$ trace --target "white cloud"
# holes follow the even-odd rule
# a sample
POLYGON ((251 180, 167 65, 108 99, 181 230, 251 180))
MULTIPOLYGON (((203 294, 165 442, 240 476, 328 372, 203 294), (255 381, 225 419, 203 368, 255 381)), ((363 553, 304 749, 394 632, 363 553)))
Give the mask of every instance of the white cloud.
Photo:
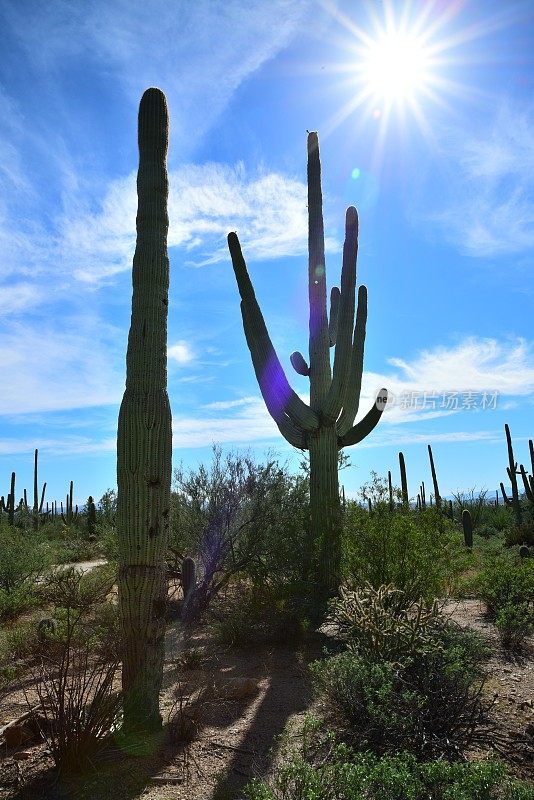
POLYGON ((180 341, 168 347, 168 358, 182 365, 188 364, 195 358, 186 341, 180 341))
POLYGON ((464 253, 477 257, 490 257, 524 253, 534 247, 534 107, 517 107, 508 101, 501 103, 490 123, 479 129, 470 132, 464 128, 448 135, 446 160, 452 170, 449 180, 450 193, 447 208, 424 218, 426 222, 433 221, 442 227, 447 238, 464 253))
POLYGON ((0 317, 6 317, 12 315, 18 314, 40 304, 46 299, 46 295, 38 289, 35 285, 25 282, 8 285, 4 284, 0 286, 0 317))

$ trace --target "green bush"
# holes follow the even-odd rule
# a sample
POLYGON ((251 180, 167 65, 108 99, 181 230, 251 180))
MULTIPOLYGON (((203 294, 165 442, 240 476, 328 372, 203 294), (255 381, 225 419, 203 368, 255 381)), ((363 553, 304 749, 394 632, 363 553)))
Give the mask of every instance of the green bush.
POLYGON ((403 656, 393 663, 374 653, 363 656, 356 652, 348 651, 310 665, 317 684, 327 696, 340 716, 340 724, 352 743, 357 743, 358 749, 369 749, 378 754, 406 749, 419 757, 456 756, 469 746, 486 716, 486 708, 482 699, 483 676, 480 663, 490 654, 480 636, 471 631, 466 631, 451 623, 435 628, 408 656, 403 656))
POLYGON ((526 637, 534 631, 534 609, 527 603, 520 603, 516 605, 509 603, 501 607, 496 619, 496 625, 499 631, 502 643, 505 648, 513 649, 521 647, 526 637))
POLYGON ((307 620, 293 607, 291 603, 280 597, 276 589, 267 585, 254 585, 240 590, 239 601, 235 607, 225 613, 224 618, 216 623, 214 627, 216 638, 220 645, 237 647, 266 642, 282 643, 296 640, 306 632, 308 625, 307 620))
POLYGON ((516 545, 520 545, 524 544, 528 546, 534 546, 534 522, 528 521, 510 528, 506 531, 505 540, 506 546, 510 547, 516 545))
POLYGON ((33 581, 44 572, 51 562, 50 553, 46 545, 31 533, 23 534, 15 528, 2 524, 0 528, 0 588, 8 593, 33 581))
POLYGON ((478 596, 485 602, 490 614, 496 616, 502 608, 508 605, 516 606, 523 603, 534 603, 534 559, 522 559, 519 563, 503 559, 498 559, 483 569, 474 582, 478 596))
POLYGON ((256 779, 245 788, 246 800, 430 800, 529 800, 534 800, 534 791, 524 783, 511 778, 502 762, 494 760, 476 762, 450 763, 443 761, 420 763, 411 755, 406 753, 378 758, 370 753, 356 753, 339 744, 334 749, 326 763, 316 766, 297 756, 279 769, 270 785, 256 779))
POLYGON ((384 584, 392 584, 404 591, 407 602, 415 601, 422 597, 426 600, 432 600, 443 592, 447 584, 459 572, 463 555, 459 549, 460 536, 453 524, 433 509, 414 514, 392 513, 379 506, 371 515, 351 504, 347 512, 343 538, 344 570, 350 581, 362 585, 368 581, 375 589, 384 584))

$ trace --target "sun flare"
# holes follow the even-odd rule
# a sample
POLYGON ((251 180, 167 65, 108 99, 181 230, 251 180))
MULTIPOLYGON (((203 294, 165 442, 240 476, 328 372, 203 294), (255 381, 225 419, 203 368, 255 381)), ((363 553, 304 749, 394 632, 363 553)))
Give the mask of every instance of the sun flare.
POLYGON ((430 57, 424 43, 415 35, 398 31, 392 31, 384 34, 376 40, 370 41, 362 54, 360 72, 362 81, 376 100, 384 100, 390 102, 401 102, 409 99, 414 100, 419 91, 425 88, 430 82, 432 66, 430 57))

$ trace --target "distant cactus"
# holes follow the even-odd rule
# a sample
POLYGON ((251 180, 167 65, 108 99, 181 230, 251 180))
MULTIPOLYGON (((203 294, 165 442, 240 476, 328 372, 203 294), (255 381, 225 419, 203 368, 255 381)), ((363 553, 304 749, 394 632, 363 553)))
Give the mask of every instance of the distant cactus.
POLYGON ((524 486, 526 498, 531 505, 534 505, 534 448, 533 441, 529 439, 529 448, 531 463, 531 475, 527 474, 526 470, 522 464, 520 466, 520 470, 524 486))
POLYGON ((517 462, 515 462, 511 437, 509 426, 505 423, 505 431, 507 443, 509 465, 506 469, 511 484, 512 492, 512 497, 508 498, 503 484, 501 481, 500 486, 504 501, 506 505, 513 508, 516 525, 520 525, 522 521, 522 516, 518 490, 517 475, 519 472, 517 469, 517 462))
POLYGON ((96 533, 96 527, 97 517, 96 508, 93 497, 89 496, 86 509, 87 515, 87 530, 89 536, 94 536, 96 533))
POLYGON ((433 457, 432 450, 430 445, 428 445, 428 450, 430 462, 432 478, 433 482, 434 490, 434 495, 436 506, 439 512, 441 508, 441 499, 434 462, 433 457))
POLYGON ((409 509, 409 499, 407 479, 406 473, 406 469, 404 457, 402 452, 399 452, 399 462, 401 482, 402 496, 402 501, 404 508, 409 509))
POLYGON ((462 523, 464 538, 465 546, 472 549, 473 543, 473 531, 472 520, 471 515, 468 509, 464 509, 462 513, 462 523))
POLYGON ((57 633, 58 627, 58 623, 56 619, 47 617, 40 620, 37 624, 37 636, 40 642, 44 642, 48 637, 57 633))
POLYGON ((67 525, 73 524, 76 520, 78 516, 78 508, 77 504, 74 510, 73 505, 73 481, 71 481, 69 488, 69 493, 66 497, 66 508, 64 513, 62 501, 61 504, 61 517, 63 522, 67 525))
POLYGON ((46 519, 48 512, 46 511, 43 512, 43 507, 46 488, 46 481, 43 485, 39 503, 38 478, 38 449, 35 449, 34 458, 33 504, 32 522, 34 530, 38 530, 40 523, 46 519))
POLYGON ((395 509, 395 507, 393 491, 391 471, 388 470, 388 480, 389 502, 389 508, 392 513, 395 509))

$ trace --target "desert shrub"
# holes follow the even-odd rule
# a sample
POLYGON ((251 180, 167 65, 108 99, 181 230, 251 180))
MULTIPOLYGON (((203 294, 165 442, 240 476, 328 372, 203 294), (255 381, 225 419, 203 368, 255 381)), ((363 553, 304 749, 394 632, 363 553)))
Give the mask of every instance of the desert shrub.
POLYGON ((9 592, 28 583, 43 573, 50 564, 50 557, 48 549, 35 535, 29 534, 24 535, 18 530, 5 525, 0 525, 0 589, 9 592))
POLYGON ((481 525, 488 525, 495 528, 500 532, 503 532, 513 525, 513 513, 511 509, 504 505, 495 506, 487 503, 483 506, 481 517, 481 525))
POLYGON ((236 575, 246 576, 256 583, 268 583, 283 589, 296 583, 302 586, 304 554, 309 551, 305 529, 307 485, 304 479, 289 475, 285 467, 280 467, 274 459, 263 465, 256 464, 248 455, 230 454, 223 460, 221 448, 214 447, 213 462, 209 471, 203 465, 186 475, 182 468, 175 471, 175 491, 172 496, 172 527, 168 561, 178 569, 183 555, 194 555, 199 565, 199 579, 196 590, 189 604, 192 616, 198 616, 216 594, 236 575))
POLYGON ((61 773, 76 773, 90 766, 109 736, 118 726, 121 715, 121 694, 113 688, 120 666, 118 657, 95 656, 90 646, 74 647, 68 634, 65 642, 57 659, 43 659, 36 680, 36 688, 46 722, 43 732, 57 768, 61 773))
POLYGON ((483 538, 488 539, 492 537, 497 537, 499 534, 499 530, 494 526, 490 524, 484 523, 478 527, 477 532, 478 535, 483 538))
POLYGON ((509 776, 503 763, 496 760, 456 763, 441 761, 420 763, 408 752, 378 758, 371 753, 357 753, 342 745, 334 745, 324 763, 313 764, 300 756, 295 756, 277 770, 273 779, 268 783, 255 779, 245 789, 245 797, 249 800, 336 800, 437 800, 534 800, 534 791, 524 783, 509 776))
POLYGON ((302 636, 307 630, 307 620, 289 603, 279 597, 275 589, 266 585, 254 585, 241 588, 239 602, 226 612, 222 618, 214 624, 214 628, 217 641, 220 645, 236 647, 265 642, 282 642, 292 641, 302 636))
POLYGON ((343 537, 344 571, 351 581, 357 584, 363 584, 368 581, 375 589, 384 584, 393 584, 404 592, 407 603, 422 598, 430 601, 444 590, 448 579, 459 571, 461 554, 458 545, 460 538, 452 523, 432 508, 414 515, 394 513, 378 508, 371 515, 351 505, 347 511, 343 537))
POLYGON ((491 615, 496 616, 502 608, 508 605, 518 605, 524 603, 530 604, 534 603, 534 559, 524 559, 519 562, 499 558, 485 567, 475 579, 474 584, 478 595, 486 604, 488 611, 491 615))
POLYGON ((534 631, 534 609, 525 602, 515 605, 508 603, 500 608, 495 621, 498 629, 503 646, 508 649, 513 649, 520 648, 526 637, 534 631))
POLYGON ((506 546, 510 547, 516 545, 520 545, 524 544, 528 546, 534 546, 534 522, 530 521, 526 521, 518 525, 511 526, 506 532, 505 541, 506 546))
POLYGON ((473 531, 482 523, 486 509, 488 505, 486 501, 487 490, 482 490, 478 491, 474 488, 466 492, 458 491, 453 494, 453 509, 454 517, 461 521, 463 510, 469 510, 471 516, 473 531))
POLYGON ((107 600, 115 580, 114 565, 107 564, 81 575, 73 566, 53 572, 41 590, 42 597, 53 606, 52 615, 57 624, 52 632, 41 645, 39 669, 34 671, 36 690, 43 708, 46 721, 43 732, 58 770, 67 773, 75 773, 89 766, 113 730, 118 726, 121 713, 121 696, 114 686, 120 667, 121 639, 117 608, 107 600))
MULTIPOLYGON (((465 631, 453 623, 431 624, 429 615, 425 633, 408 646, 408 639, 396 651, 396 660, 385 658, 381 649, 369 645, 369 639, 357 637, 355 646, 347 651, 315 663, 310 667, 316 683, 329 699, 339 716, 341 726, 358 749, 369 749, 378 754, 406 749, 419 757, 456 756, 477 739, 479 726, 485 723, 487 709, 482 698, 484 679, 480 663, 490 655, 480 636, 471 631, 465 631)), ((379 621, 385 630, 392 622, 385 615, 379 621)), ((387 638, 383 630, 381 636, 383 641, 387 638)))
POLYGON ((40 542, 33 533, 22 534, 17 528, 11 528, 6 525, 0 525, 0 619, 4 620, 12 618, 36 604, 35 580, 44 573, 51 562, 51 556, 46 544, 40 542))

